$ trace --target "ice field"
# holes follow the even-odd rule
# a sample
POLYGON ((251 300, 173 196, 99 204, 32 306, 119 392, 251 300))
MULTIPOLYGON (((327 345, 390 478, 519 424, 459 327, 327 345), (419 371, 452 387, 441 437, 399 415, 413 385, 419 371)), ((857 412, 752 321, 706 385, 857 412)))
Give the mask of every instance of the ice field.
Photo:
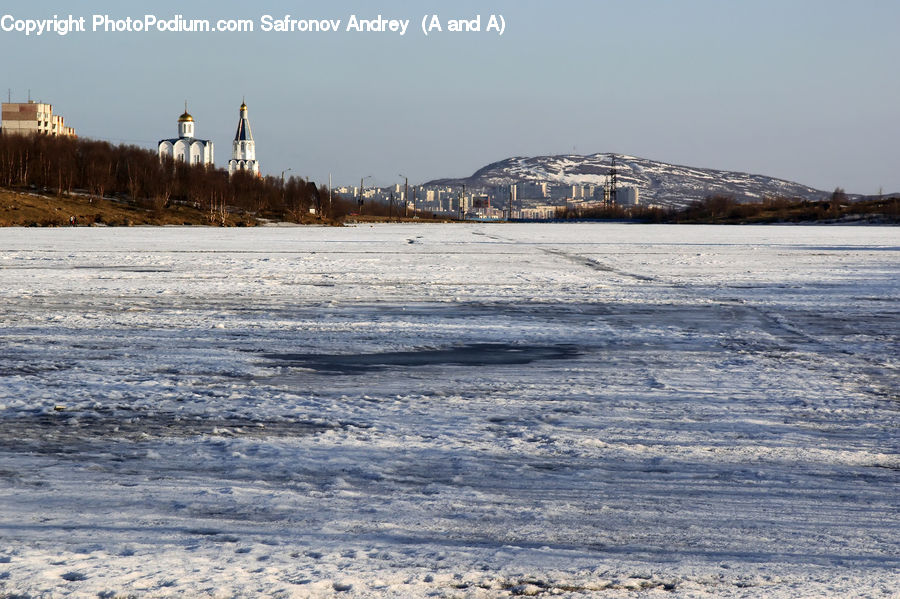
POLYGON ((0 229, 0 597, 496 597, 526 595, 576 597, 900 597, 900 229, 885 227, 756 227, 583 224, 401 224, 353 227, 0 229))

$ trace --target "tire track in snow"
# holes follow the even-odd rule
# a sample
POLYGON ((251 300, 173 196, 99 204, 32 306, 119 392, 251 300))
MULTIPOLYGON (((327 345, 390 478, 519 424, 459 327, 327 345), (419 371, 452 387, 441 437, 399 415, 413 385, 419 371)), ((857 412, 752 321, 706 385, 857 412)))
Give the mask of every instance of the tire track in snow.
MULTIPOLYGON (((628 272, 614 267, 594 259, 585 257, 576 253, 566 252, 556 248, 542 247, 538 244, 536 248, 543 253, 554 256, 560 257, 574 263, 591 269, 598 272, 607 272, 616 274, 624 277, 646 282, 660 282, 655 277, 628 272)), ((520 241, 500 237, 482 232, 473 232, 474 235, 483 236, 502 243, 520 244, 520 241)))
MULTIPOLYGON (((896 391, 896 377, 889 366, 876 357, 853 351, 840 343, 832 342, 789 321, 788 315, 753 304, 742 298, 732 299, 721 299, 702 292, 703 287, 669 281, 657 277, 629 272, 576 253, 536 245, 537 249, 545 254, 562 258, 575 264, 589 268, 597 272, 610 273, 642 282, 669 286, 673 291, 694 298, 695 302, 732 310, 737 305, 754 314, 765 326, 765 330, 790 347, 820 356, 821 360, 810 366, 815 369, 835 362, 827 360, 831 356, 838 355, 843 357, 839 365, 844 374, 831 374, 838 380, 857 379, 858 387, 865 390, 866 394, 882 399, 900 401, 900 395, 896 391)), ((481 232, 472 233, 503 243, 519 244, 519 240, 504 238, 498 235, 481 232)), ((740 340, 731 339, 726 345, 731 350, 748 351, 747 347, 741 345, 740 340)))

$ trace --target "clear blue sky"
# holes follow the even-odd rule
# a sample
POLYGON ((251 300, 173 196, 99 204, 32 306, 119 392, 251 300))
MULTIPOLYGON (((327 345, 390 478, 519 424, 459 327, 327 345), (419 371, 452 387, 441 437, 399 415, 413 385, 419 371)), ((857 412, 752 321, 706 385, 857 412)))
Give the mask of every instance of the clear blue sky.
POLYGON ((79 33, 33 37, 0 31, 4 87, 11 88, 14 101, 27 97, 50 102, 82 136, 127 141, 154 148, 158 139, 174 136, 185 98, 197 123, 197 136, 214 140, 218 165, 227 162, 242 97, 246 98, 263 173, 279 175, 283 168, 318 181, 350 184, 369 174, 381 186, 397 181, 401 172, 416 183, 443 176, 466 176, 485 164, 508 157, 560 153, 618 152, 687 165, 746 171, 784 178, 828 190, 838 186, 857 193, 900 192, 900 3, 895 0, 736 0, 420 1, 374 0, 350 2, 243 1, 55 2, 4 0, 0 13, 33 19, 62 15, 127 17, 246 18, 256 21, 255 33, 79 33), (342 19, 342 30, 349 16, 410 19, 406 36, 389 33, 260 33, 260 16, 342 19), (443 20, 481 15, 483 28, 492 13, 505 17, 506 33, 433 34, 427 38, 421 31, 422 16, 435 13, 443 20))

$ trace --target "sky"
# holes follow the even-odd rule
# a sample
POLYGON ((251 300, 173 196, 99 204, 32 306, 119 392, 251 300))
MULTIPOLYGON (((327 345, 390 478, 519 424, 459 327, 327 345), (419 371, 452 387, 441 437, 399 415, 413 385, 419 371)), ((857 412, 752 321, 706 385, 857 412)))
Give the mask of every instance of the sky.
POLYGON ((508 157, 571 153, 617 152, 677 164, 764 174, 828 190, 839 186, 853 193, 900 192, 900 3, 895 0, 733 0, 402 1, 398 0, 237 2, 222 0, 131 2, 3 0, 0 24, 67 16, 85 17, 87 32, 26 34, 0 30, 4 99, 48 101, 81 136, 155 148, 158 140, 176 136, 176 121, 186 102, 196 122, 196 137, 214 140, 217 166, 228 163, 241 102, 245 98, 263 174, 295 175, 326 183, 380 185, 467 176, 483 166, 508 157), (171 19, 180 14, 186 19, 250 19, 254 32, 92 32, 93 16, 171 19), (262 16, 341 20, 337 32, 262 32, 262 16), (346 31, 350 17, 410 20, 406 33, 346 31), (481 32, 449 32, 450 20, 480 16, 481 32), (443 28, 425 35, 421 24, 435 15, 443 28), (502 33, 486 30, 492 14, 505 25, 502 33))

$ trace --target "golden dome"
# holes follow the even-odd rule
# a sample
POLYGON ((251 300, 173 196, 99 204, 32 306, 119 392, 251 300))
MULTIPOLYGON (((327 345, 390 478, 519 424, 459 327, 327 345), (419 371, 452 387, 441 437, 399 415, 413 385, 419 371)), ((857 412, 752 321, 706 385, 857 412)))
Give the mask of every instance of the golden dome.
POLYGON ((246 104, 242 102, 242 104, 240 108, 241 111, 243 111, 247 110, 247 106, 246 104))
POLYGON ((186 111, 179 117, 178 122, 193 122, 193 117, 186 111))

